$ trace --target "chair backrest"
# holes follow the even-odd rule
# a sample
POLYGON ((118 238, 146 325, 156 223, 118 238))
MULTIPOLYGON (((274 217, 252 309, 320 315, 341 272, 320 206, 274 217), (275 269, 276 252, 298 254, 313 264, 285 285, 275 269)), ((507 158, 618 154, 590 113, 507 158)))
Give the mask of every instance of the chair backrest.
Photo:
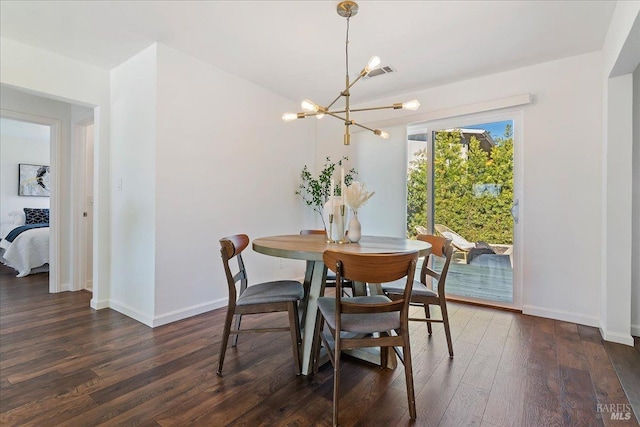
POLYGON ((237 298, 236 283, 240 281, 240 295, 244 292, 247 287, 247 275, 241 253, 245 250, 249 243, 249 237, 244 234, 238 234, 220 239, 221 251, 221 255, 229 289, 229 303, 235 302, 237 298), (238 264, 238 272, 234 274, 231 269, 229 262, 234 256, 237 260, 238 264))
POLYGON ((444 297, 445 284, 447 275, 453 252, 453 249, 451 240, 444 237, 426 234, 419 234, 416 239, 427 242, 432 245, 431 256, 436 256, 444 259, 444 263, 440 273, 429 267, 429 257, 425 257, 421 271, 421 276, 420 281, 426 285, 426 276, 428 275, 434 278, 438 281, 437 291, 439 296, 444 297))
POLYGON ((437 233, 441 235, 445 232, 449 232, 453 233, 453 230, 452 230, 444 225, 440 224, 434 224, 434 228, 437 233))
POLYGON ((327 267, 336 273, 336 313, 350 313, 401 312, 401 316, 408 317, 408 308, 418 255, 418 251, 392 254, 346 253, 330 250, 323 252, 323 260, 327 267), (354 281, 377 283, 383 283, 397 280, 406 277, 407 285, 402 299, 395 300, 388 303, 362 304, 350 302, 343 302, 341 296, 342 284, 344 276, 354 281))
POLYGON ((300 235, 305 235, 320 234, 325 235, 326 233, 326 231, 322 229, 304 229, 300 231, 300 235))

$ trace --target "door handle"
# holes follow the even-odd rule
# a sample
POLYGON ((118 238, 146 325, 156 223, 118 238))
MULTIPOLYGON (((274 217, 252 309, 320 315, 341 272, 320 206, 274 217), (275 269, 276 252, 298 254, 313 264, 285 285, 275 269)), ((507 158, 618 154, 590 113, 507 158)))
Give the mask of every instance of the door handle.
POLYGON ((515 199, 515 200, 511 208, 511 214, 513 218, 515 223, 517 224, 519 220, 519 199, 515 199))

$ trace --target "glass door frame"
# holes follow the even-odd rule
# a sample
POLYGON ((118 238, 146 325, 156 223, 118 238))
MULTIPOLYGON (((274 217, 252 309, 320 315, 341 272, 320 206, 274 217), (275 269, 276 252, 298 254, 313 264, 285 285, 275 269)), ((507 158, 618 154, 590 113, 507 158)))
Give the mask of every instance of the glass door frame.
POLYGON ((523 246, 523 178, 524 174, 523 167, 523 130, 524 122, 522 109, 509 109, 496 112, 486 112, 411 124, 407 127, 407 135, 420 134, 427 134, 427 158, 429 159, 427 171, 428 176, 427 201, 428 222, 427 226, 430 233, 434 233, 434 174, 433 161, 434 147, 433 132, 442 129, 460 128, 473 125, 509 120, 513 121, 514 163, 513 177, 514 183, 514 204, 517 200, 518 208, 518 221, 514 221, 513 262, 513 303, 508 303, 455 295, 450 298, 460 301, 515 310, 522 310, 522 290, 523 276, 522 272, 523 246))

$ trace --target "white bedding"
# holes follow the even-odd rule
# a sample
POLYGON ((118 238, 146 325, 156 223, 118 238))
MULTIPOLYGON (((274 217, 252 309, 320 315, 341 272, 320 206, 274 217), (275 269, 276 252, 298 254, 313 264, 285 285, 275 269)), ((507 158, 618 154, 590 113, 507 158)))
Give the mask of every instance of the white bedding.
POLYGON ((49 263, 49 227, 44 227, 27 230, 16 237, 13 242, 9 242, 4 239, 0 242, 1 253, 0 260, 3 264, 10 266, 18 271, 17 277, 23 277, 29 275, 31 270, 49 263))

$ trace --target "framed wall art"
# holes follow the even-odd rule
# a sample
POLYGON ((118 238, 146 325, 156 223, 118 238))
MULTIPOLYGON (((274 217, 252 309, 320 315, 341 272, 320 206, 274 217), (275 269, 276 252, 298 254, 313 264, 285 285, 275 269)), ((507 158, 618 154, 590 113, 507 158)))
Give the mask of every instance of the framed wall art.
POLYGON ((50 176, 50 166, 43 165, 23 164, 19 164, 19 183, 18 196, 32 196, 49 197, 51 181, 50 176))

